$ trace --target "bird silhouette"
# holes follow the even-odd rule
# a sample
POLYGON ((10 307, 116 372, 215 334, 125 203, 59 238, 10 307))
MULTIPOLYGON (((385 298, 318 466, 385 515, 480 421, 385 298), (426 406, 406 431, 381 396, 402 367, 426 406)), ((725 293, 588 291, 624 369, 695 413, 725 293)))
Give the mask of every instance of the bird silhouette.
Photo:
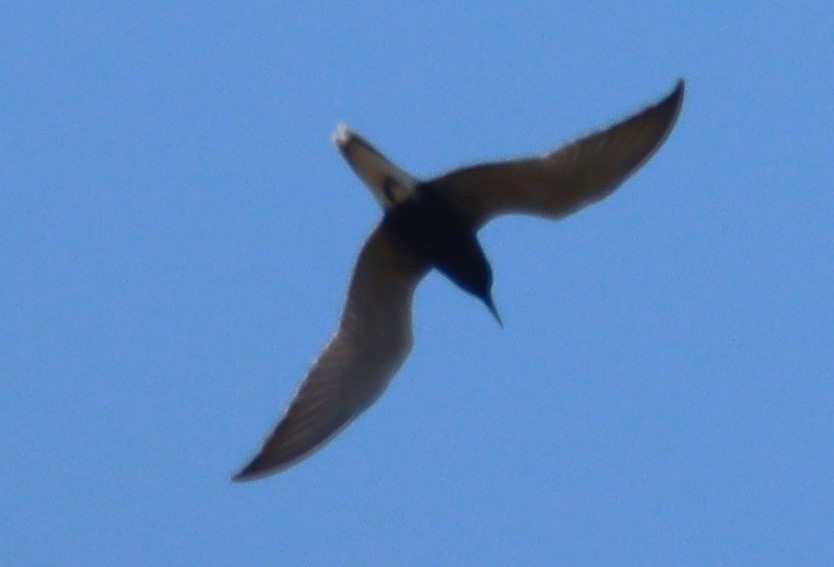
POLYGON ((343 156, 381 204, 385 214, 360 251, 338 330, 312 366, 284 414, 255 457, 232 479, 246 481, 283 471, 321 448, 378 399, 409 354, 413 343, 411 317, 413 292, 420 281, 434 267, 462 289, 482 301, 500 324, 500 318, 491 295, 492 271, 476 235, 479 229, 498 215, 520 213, 559 219, 608 196, 662 145, 675 123, 682 104, 685 83, 681 80, 666 97, 616 124, 580 138, 544 156, 464 167, 428 181, 420 181, 399 168, 358 134, 341 124, 333 138, 343 156))

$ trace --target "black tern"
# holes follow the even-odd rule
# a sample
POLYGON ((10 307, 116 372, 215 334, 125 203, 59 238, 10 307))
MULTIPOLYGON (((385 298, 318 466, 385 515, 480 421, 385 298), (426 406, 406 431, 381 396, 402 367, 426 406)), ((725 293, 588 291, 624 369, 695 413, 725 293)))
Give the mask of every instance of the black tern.
POLYGON ((554 219, 562 218, 611 194, 619 185, 649 159, 664 142, 675 123, 682 104, 685 83, 681 79, 668 96, 616 124, 576 140, 544 156, 465 167, 424 182, 400 169, 359 135, 341 124, 333 139, 346 160, 382 205, 385 214, 362 248, 352 277, 338 330, 312 366, 284 414, 255 457, 233 479, 237 481, 250 480, 283 471, 321 448, 379 398, 410 352, 413 343, 411 317, 413 292, 420 281, 434 267, 462 289, 481 300, 500 324, 500 319, 492 297, 492 270, 477 238, 477 230, 501 214, 522 213, 554 219))

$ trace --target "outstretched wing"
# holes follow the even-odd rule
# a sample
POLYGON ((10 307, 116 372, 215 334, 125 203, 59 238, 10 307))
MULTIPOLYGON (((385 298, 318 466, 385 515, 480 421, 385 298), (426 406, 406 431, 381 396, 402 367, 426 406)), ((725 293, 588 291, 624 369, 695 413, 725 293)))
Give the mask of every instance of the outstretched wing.
POLYGON ((525 213, 552 218, 561 218, 609 195, 631 174, 647 161, 662 144, 674 125, 683 101, 684 83, 681 79, 670 94, 660 101, 616 124, 570 143, 540 158, 481 164, 456 170, 430 181, 426 185, 443 194, 474 226, 479 227, 498 215, 509 213, 525 213))
POLYGON ((323 446, 377 399, 405 360, 412 346, 411 311, 413 291, 428 268, 417 260, 384 225, 380 225, 367 240, 359 256, 349 289, 346 304, 338 331, 313 365, 274 431, 266 440, 256 457, 233 479, 237 481, 250 480, 278 472, 305 458, 323 446))

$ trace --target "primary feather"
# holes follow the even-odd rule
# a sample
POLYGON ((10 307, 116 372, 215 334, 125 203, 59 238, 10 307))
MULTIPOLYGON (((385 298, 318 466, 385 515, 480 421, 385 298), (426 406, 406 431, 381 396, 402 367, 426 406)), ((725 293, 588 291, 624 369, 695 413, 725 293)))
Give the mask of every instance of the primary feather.
POLYGON ((455 207, 465 215, 473 225, 479 227, 500 214, 524 213, 551 218, 561 218, 609 195, 629 176, 645 163, 662 144, 671 130, 679 113, 683 97, 684 84, 681 80, 668 96, 625 120, 610 127, 580 138, 541 157, 501 162, 480 164, 456 170, 428 182, 428 185, 437 186, 455 207))
POLYGON ((376 400, 405 360, 412 346, 411 304, 414 289, 428 267, 412 255, 386 225, 380 225, 368 239, 360 253, 351 283, 338 331, 313 365, 275 430, 266 440, 258 454, 234 479, 248 480, 285 469, 322 446, 376 400))

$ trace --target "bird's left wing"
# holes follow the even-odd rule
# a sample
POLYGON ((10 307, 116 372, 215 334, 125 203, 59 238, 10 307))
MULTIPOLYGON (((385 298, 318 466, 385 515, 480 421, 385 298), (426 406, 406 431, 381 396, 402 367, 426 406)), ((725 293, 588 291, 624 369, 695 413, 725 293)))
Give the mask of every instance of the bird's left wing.
POLYGON ((381 224, 368 239, 359 256, 349 289, 346 304, 338 331, 313 365, 285 413, 254 459, 233 478, 237 481, 251 480, 284 470, 323 446, 377 399, 405 360, 412 346, 411 311, 413 291, 427 269, 425 264, 415 259, 385 224, 381 224))

